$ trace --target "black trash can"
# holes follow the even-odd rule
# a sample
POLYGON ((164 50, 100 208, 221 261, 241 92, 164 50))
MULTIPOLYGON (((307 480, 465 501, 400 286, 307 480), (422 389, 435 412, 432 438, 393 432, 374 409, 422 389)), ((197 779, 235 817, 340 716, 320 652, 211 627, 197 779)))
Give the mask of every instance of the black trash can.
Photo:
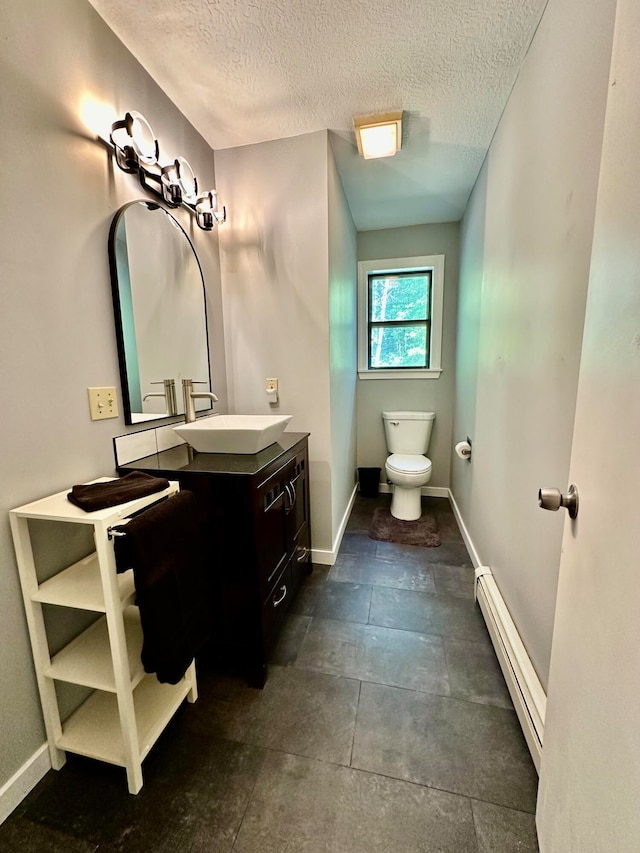
POLYGON ((360 495, 364 497, 377 497, 379 490, 381 468, 377 467, 359 467, 358 473, 360 488, 360 495))

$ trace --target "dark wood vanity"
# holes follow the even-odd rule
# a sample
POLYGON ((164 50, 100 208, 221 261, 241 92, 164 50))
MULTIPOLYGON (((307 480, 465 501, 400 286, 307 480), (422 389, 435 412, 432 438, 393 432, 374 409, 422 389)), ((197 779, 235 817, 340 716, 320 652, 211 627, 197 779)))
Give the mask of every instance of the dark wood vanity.
POLYGON ((196 453, 186 444, 118 467, 121 474, 137 470, 179 481, 182 488, 190 490, 199 497, 210 528, 210 566, 215 579, 216 594, 212 606, 214 637, 209 652, 211 658, 226 666, 230 663, 240 666, 252 686, 263 687, 266 678, 268 654, 279 632, 284 615, 296 593, 303 575, 311 571, 308 465, 308 433, 284 433, 279 442, 253 455, 196 453))

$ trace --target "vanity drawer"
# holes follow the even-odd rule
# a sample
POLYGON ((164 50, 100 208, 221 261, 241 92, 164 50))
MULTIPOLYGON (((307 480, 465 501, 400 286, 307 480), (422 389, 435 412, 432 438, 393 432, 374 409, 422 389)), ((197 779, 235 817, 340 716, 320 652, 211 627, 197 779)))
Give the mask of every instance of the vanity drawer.
POLYGON ((292 572, 292 563, 289 562, 279 577, 271 592, 262 606, 262 623, 263 633, 265 637, 269 637, 275 628, 282 620, 291 602, 294 592, 294 580, 292 572))

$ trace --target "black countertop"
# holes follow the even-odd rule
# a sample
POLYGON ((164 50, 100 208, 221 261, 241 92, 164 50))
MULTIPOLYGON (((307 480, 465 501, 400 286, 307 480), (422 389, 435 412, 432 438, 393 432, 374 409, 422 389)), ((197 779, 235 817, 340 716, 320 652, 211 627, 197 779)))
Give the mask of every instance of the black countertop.
POLYGON ((240 475, 254 475, 266 468, 279 457, 307 437, 310 433, 291 433, 285 432, 277 443, 271 445, 256 454, 234 454, 200 453, 185 444, 118 466, 117 471, 126 473, 135 470, 151 473, 180 471, 240 475))

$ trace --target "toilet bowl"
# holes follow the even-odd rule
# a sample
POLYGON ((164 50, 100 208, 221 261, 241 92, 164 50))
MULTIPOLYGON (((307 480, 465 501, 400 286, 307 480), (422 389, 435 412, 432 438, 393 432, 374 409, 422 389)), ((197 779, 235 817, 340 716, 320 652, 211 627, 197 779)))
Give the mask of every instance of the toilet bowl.
POLYGON ((403 412, 382 412, 388 449, 391 455, 386 459, 385 468, 387 478, 392 485, 391 515, 400 520, 413 521, 421 517, 421 488, 429 482, 433 465, 425 455, 430 439, 435 412, 423 412, 403 411, 403 412))

